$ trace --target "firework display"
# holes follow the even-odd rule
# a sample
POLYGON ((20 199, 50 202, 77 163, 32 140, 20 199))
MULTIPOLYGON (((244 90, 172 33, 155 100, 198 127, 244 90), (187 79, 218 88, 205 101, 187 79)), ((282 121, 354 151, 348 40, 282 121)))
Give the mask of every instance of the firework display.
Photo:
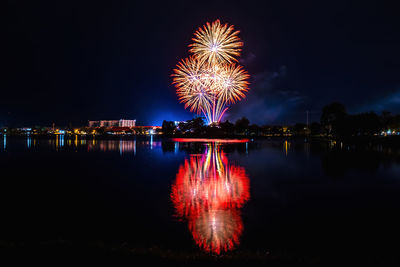
POLYGON ((243 230, 243 224, 241 219, 239 209, 249 200, 249 180, 243 168, 238 166, 230 165, 225 155, 222 150, 221 146, 209 144, 204 154, 191 155, 190 160, 186 160, 184 164, 180 168, 175 181, 172 187, 171 198, 176 210, 176 213, 179 217, 187 219, 189 228, 197 245, 206 251, 218 254, 224 251, 232 250, 235 246, 239 244, 239 238, 243 230))
POLYGON ((174 70, 173 79, 179 101, 185 104, 185 108, 190 108, 190 111, 195 112, 199 114, 203 113, 208 123, 218 123, 230 105, 240 100, 245 97, 245 93, 249 90, 248 85, 249 74, 237 62, 243 45, 238 36, 239 31, 234 31, 234 27, 226 24, 222 25, 218 19, 212 23, 207 23, 203 27, 198 29, 194 34, 193 43, 189 45, 189 51, 192 55, 180 61, 174 70))

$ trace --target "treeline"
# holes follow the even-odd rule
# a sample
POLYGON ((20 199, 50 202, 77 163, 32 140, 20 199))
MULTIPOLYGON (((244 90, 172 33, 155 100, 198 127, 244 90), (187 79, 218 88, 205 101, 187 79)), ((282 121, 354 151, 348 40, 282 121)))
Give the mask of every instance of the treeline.
POLYGON ((323 108, 321 117, 319 122, 314 122, 309 125, 302 123, 298 123, 294 125, 283 126, 281 125, 266 125, 260 126, 255 124, 251 124, 247 118, 243 117, 235 122, 231 122, 227 120, 218 124, 206 125, 203 119, 199 117, 183 122, 176 124, 172 121, 163 121, 161 132, 165 135, 170 136, 241 136, 322 136, 336 138, 342 138, 358 136, 394 135, 398 135, 400 128, 400 115, 394 115, 389 112, 384 112, 380 115, 373 112, 354 114, 347 114, 344 104, 336 103, 332 103, 323 108))
POLYGON ((332 103, 332 104, 325 106, 322 111, 321 120, 321 124, 324 134, 335 137, 369 136, 378 135, 387 135, 398 134, 400 130, 400 114, 394 115, 390 112, 386 111, 379 115, 374 112, 370 112, 355 114, 349 114, 347 113, 344 105, 340 103, 332 103))
POLYGON ((193 119, 184 122, 180 122, 177 126, 173 121, 163 121, 161 132, 165 135, 176 135, 195 136, 210 135, 214 136, 225 135, 231 136, 232 135, 240 135, 259 134, 261 128, 254 124, 251 125, 249 120, 244 117, 238 120, 234 123, 227 121, 216 124, 206 125, 202 117, 197 117, 193 119))

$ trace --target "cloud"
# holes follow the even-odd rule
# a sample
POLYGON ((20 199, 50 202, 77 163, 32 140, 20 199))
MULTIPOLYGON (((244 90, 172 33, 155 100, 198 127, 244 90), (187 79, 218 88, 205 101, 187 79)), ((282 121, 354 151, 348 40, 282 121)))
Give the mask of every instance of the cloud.
POLYGON ((400 113, 400 90, 397 90, 375 100, 370 103, 359 106, 353 111, 358 112, 363 112, 374 111, 379 113, 383 111, 390 111, 394 113, 400 113))
POLYGON ((247 117, 252 123, 261 124, 259 125, 287 122, 287 117, 294 117, 293 115, 297 110, 300 105, 304 102, 306 98, 300 94, 298 90, 294 90, 288 86, 286 82, 287 70, 287 66, 283 66, 277 71, 272 72, 266 71, 260 72, 253 75, 251 80, 250 89, 246 98, 231 107, 228 112, 225 118, 234 121, 243 116, 247 117))
POLYGON ((239 62, 243 65, 248 65, 255 61, 256 57, 257 56, 253 53, 251 52, 247 54, 243 57, 239 59, 239 62))

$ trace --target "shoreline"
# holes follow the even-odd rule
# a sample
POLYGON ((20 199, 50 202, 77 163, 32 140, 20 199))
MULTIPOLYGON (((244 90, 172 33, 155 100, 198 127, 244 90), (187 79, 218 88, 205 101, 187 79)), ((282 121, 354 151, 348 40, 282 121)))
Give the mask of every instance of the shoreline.
POLYGON ((29 137, 33 138, 46 139, 58 137, 63 137, 67 139, 87 139, 91 140, 95 139, 102 140, 118 140, 122 139, 127 140, 133 140, 137 138, 152 138, 162 139, 180 142, 180 141, 191 142, 207 142, 230 141, 242 143, 257 140, 303 140, 306 142, 341 142, 345 144, 357 144, 380 143, 384 144, 391 143, 400 145, 400 135, 378 136, 357 136, 341 138, 335 138, 326 136, 298 135, 285 136, 279 135, 266 136, 246 135, 168 135, 156 134, 152 135, 148 134, 124 135, 90 135, 68 134, 33 134, 29 135, 15 134, 4 134, 0 133, 0 138, 25 138, 29 137))

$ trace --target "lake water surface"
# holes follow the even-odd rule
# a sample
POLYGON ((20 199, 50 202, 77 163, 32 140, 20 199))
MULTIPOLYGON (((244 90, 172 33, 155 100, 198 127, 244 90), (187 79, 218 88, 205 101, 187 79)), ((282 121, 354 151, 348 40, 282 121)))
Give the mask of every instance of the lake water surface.
POLYGON ((47 139, 39 138, 13 138, 0 136, 0 205, 2 225, 0 232, 1 240, 8 242, 44 242, 60 240, 89 244, 96 242, 142 248, 155 248, 190 253, 228 254, 249 251, 260 253, 296 253, 337 255, 341 254, 391 256, 398 254, 400 235, 400 151, 382 147, 356 147, 337 144, 285 139, 211 142, 204 140, 165 139, 154 137, 143 137, 132 140, 99 140, 57 137, 47 139))

